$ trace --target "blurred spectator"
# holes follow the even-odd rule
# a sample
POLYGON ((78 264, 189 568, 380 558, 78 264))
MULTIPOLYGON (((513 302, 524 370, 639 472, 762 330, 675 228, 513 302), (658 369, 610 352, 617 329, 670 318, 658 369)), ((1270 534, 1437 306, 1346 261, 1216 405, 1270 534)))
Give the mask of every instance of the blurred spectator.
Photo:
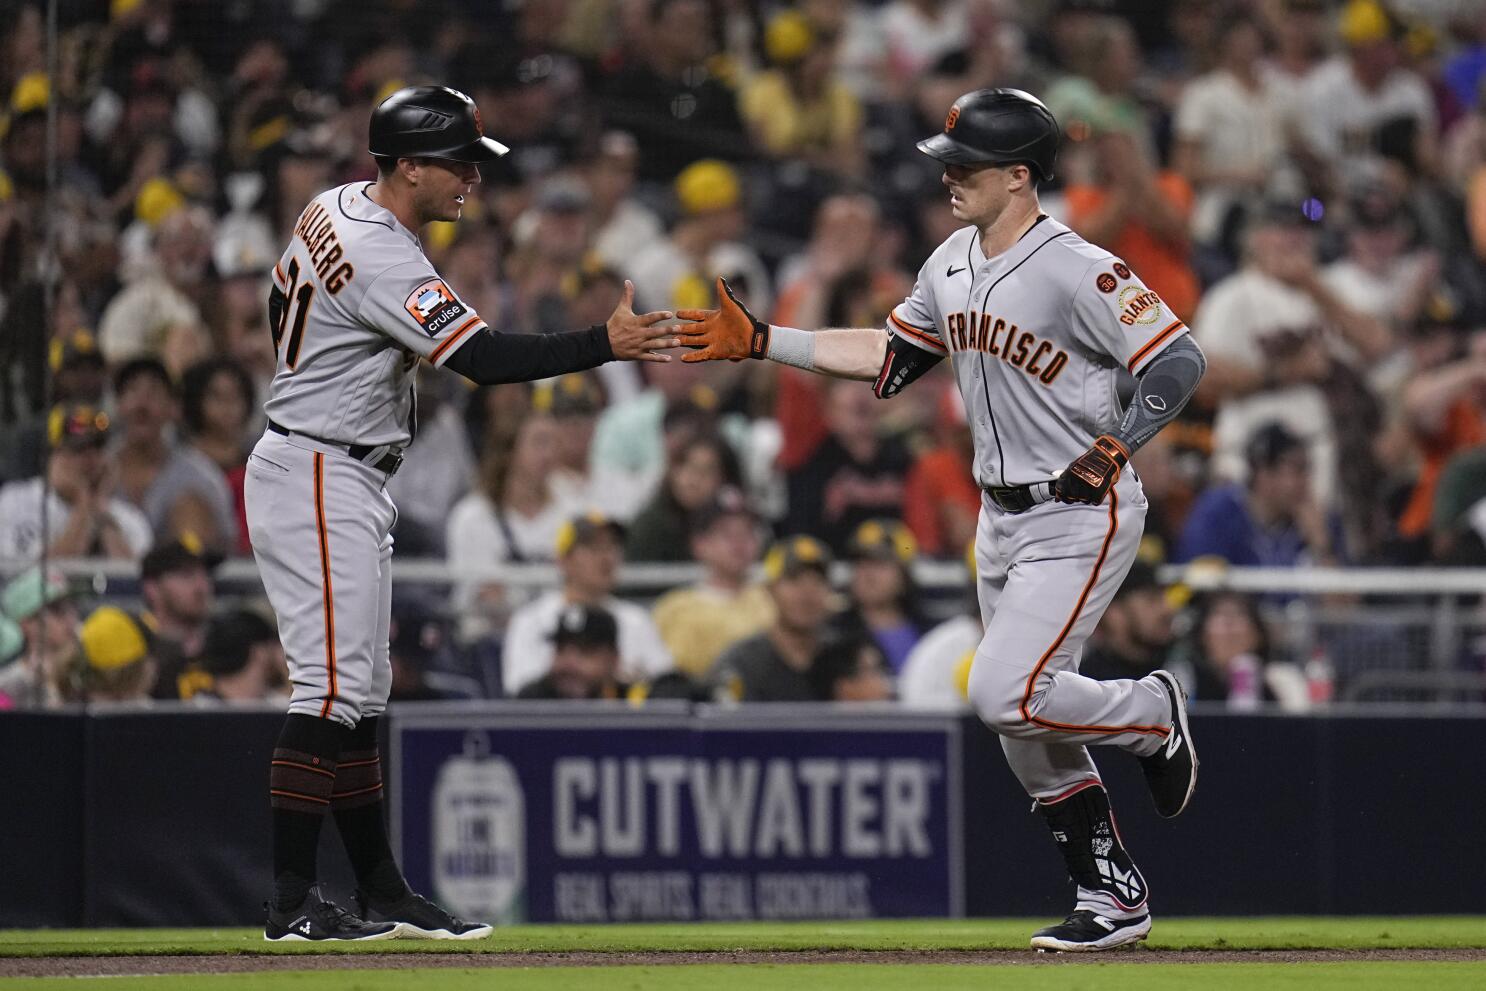
POLYGON ((191 693, 182 691, 181 677, 202 658, 216 591, 212 571, 221 561, 221 556, 208 551, 197 541, 186 538, 155 545, 141 563, 141 593, 145 608, 142 616, 155 635, 153 653, 159 678, 153 689, 155 698, 175 699, 191 693))
MULTIPOLYGON (((850 193, 828 197, 816 211, 809 241, 803 251, 785 260, 779 269, 781 290, 772 321, 778 324, 805 328, 875 326, 885 324, 888 312, 912 290, 912 278, 888 264, 884 248, 891 238, 876 200, 864 194, 850 193)), ((783 443, 779 466, 787 472, 808 460, 828 434, 823 412, 828 384, 822 377, 787 367, 773 369, 777 377, 775 416, 779 420, 783 443)))
POLYGON ((1436 489, 1432 521, 1433 545, 1433 558, 1442 564, 1486 567, 1486 445, 1463 450, 1452 456, 1442 469, 1436 489))
POLYGON ((749 574, 760 553, 759 521, 738 491, 724 488, 712 505, 694 513, 691 536, 692 555, 703 568, 703 576, 697 584, 668 592, 657 600, 651 614, 680 671, 694 678, 706 678, 718 656, 730 646, 768 626, 775 618, 774 602, 766 588, 749 583, 749 574))
POLYGON ((580 509, 603 509, 607 503, 606 495, 595 481, 590 478, 590 455, 599 412, 603 406, 603 398, 593 377, 583 373, 572 373, 538 383, 531 402, 535 412, 551 416, 556 427, 553 440, 555 463, 548 482, 554 498, 559 504, 580 509))
POLYGON ((592 511, 564 522, 555 542, 563 587, 548 591, 513 612, 506 629, 502 653, 502 683, 508 695, 548 672, 552 662, 551 634, 565 610, 575 605, 601 607, 618 623, 619 674, 627 681, 641 682, 672 669, 672 657, 648 612, 640 606, 614 597, 618 570, 622 563, 625 534, 620 524, 592 511))
POLYGON ((289 675, 284 652, 274 627, 257 612, 246 609, 237 609, 214 618, 208 628, 197 668, 210 682, 189 697, 196 702, 217 701, 233 704, 286 701, 289 693, 289 675))
MULTIPOLYGON (((1078 141, 1087 136, 1089 126, 1096 121, 1105 129, 1130 134, 1147 158, 1153 157, 1153 139, 1149 113, 1136 87, 1145 70, 1138 38, 1129 22, 1116 16, 1097 16, 1070 47, 1072 74, 1055 81, 1042 96, 1066 134, 1078 141)), ((1075 143, 1062 149, 1066 160, 1059 164, 1059 172, 1078 171, 1081 148, 1075 143)))
POLYGON ((56 691, 57 678, 76 648, 80 617, 72 590, 62 574, 33 567, 13 578, 0 594, 0 611, 6 621, 12 623, 23 644, 17 657, 0 668, 0 708, 49 708, 62 702, 56 691))
POLYGON ((423 362, 417 373, 417 432, 413 442, 405 449, 403 462, 398 472, 388 479, 386 487, 399 509, 394 535, 400 552, 421 557, 445 557, 446 524, 456 504, 469 492, 475 476, 475 458, 459 411, 453 402, 464 388, 460 380, 423 362))
POLYGON ((552 657, 550 670, 540 678, 524 685, 516 694, 516 698, 558 700, 625 699, 631 686, 619 679, 618 625, 611 613, 599 606, 571 605, 560 611, 554 628, 550 634, 552 657))
POLYGON ((1287 107, 1293 103, 1295 94, 1304 92, 1304 88, 1316 72, 1326 61, 1332 29, 1332 19, 1327 0, 1274 0, 1258 5, 1257 10, 1265 19, 1266 34, 1273 40, 1274 48, 1268 63, 1287 97, 1287 107))
POLYGON ((740 110, 756 145, 775 158, 801 160, 814 167, 846 177, 858 177, 864 165, 860 136, 863 112, 853 93, 834 76, 834 45, 819 37, 806 15, 793 9, 775 12, 764 29, 764 51, 773 68, 760 72, 747 82, 740 95, 740 110))
POLYGON ((591 450, 592 472, 597 487, 604 492, 609 514, 619 519, 631 519, 657 490, 676 447, 698 433, 720 432, 738 452, 747 443, 750 427, 745 416, 719 414, 719 397, 714 384, 736 375, 735 366, 715 372, 711 364, 672 361, 664 363, 641 362, 647 387, 632 399, 606 408, 596 424, 591 450))
MULTIPOLYGON (((487 438, 476 488, 457 502, 449 515, 445 539, 450 567, 456 571, 502 564, 552 560, 557 531, 573 511, 555 500, 549 481, 556 466, 557 425, 551 416, 531 414, 515 425, 495 424, 496 432, 487 438)), ((498 583, 461 580, 454 588, 456 610, 464 619, 462 634, 468 639, 486 634, 502 619, 506 605, 504 587, 498 583)))
POLYGON ((633 194, 642 152, 634 136, 624 131, 609 131, 601 136, 597 153, 586 167, 585 176, 591 196, 590 204, 594 227, 593 250, 603 265, 617 270, 625 268, 631 259, 647 245, 662 236, 663 228, 660 217, 633 194))
POLYGON ((1315 468, 1316 494, 1328 504, 1336 487, 1337 431, 1322 385, 1331 377, 1335 349, 1359 355, 1364 367, 1388 353, 1393 343, 1386 327, 1334 293, 1319 275, 1315 237, 1296 205, 1270 201, 1249 221, 1244 234, 1244 267, 1208 290, 1191 325, 1209 363, 1197 396, 1218 407, 1214 427, 1213 473, 1227 479, 1243 478, 1245 444, 1260 424, 1278 420, 1307 442, 1315 468))
MULTIPOLYGON (((1262 25, 1251 12, 1232 14, 1217 30, 1218 65, 1212 71, 1190 82, 1183 90, 1173 123, 1175 143, 1171 159, 1173 170, 1185 178, 1196 195, 1190 232, 1196 241, 1237 258, 1237 235, 1244 204, 1263 195, 1284 161, 1287 147, 1284 126, 1285 103, 1292 95, 1263 61, 1265 42, 1262 25)), ((1145 268, 1134 266, 1149 281, 1145 268)))
POLYGON ((55 407, 48 420, 48 436, 52 451, 45 478, 38 477, 9 483, 0 488, 0 558, 35 559, 44 551, 54 557, 98 557, 129 560, 138 558, 149 547, 152 537, 149 521, 133 506, 114 495, 116 479, 104 450, 111 424, 106 414, 91 406, 74 404, 55 407), (44 541, 43 519, 50 542, 44 541))
POLYGON ((848 542, 846 554, 852 565, 848 589, 849 601, 847 608, 837 619, 837 626, 847 633, 863 633, 875 643, 885 657, 890 673, 897 674, 928 626, 920 611, 919 592, 911 570, 917 555, 917 544, 903 523, 891 520, 870 520, 858 526, 848 542))
MULTIPOLYGON (((52 405, 81 404, 102 408, 106 397, 108 377, 93 335, 85 330, 77 329, 52 339, 48 348, 47 362, 51 375, 52 405)), ((44 407, 19 411, 0 428, 0 482, 41 475, 48 444, 49 411, 44 407)), ((3 323, 24 321, 30 308, 28 288, 22 290, 23 298, 10 300, 3 323)), ((0 383, 7 381, 0 375, 0 383)))
POLYGON ((1092 181, 1088 184, 1070 184, 1065 191, 1068 223, 1085 239, 1116 254, 1163 299, 1178 318, 1191 319, 1201 290, 1189 263, 1189 219, 1192 207, 1192 190, 1181 174, 1157 169, 1144 149, 1142 135, 1120 125, 1098 119, 1091 122, 1092 181))
POLYGON ((1486 7, 1476 10, 1473 18, 1463 14, 1458 20, 1463 43, 1446 63, 1441 74, 1457 101, 1463 106, 1479 110, 1483 109, 1480 97, 1482 84, 1486 82, 1486 7))
POLYGON ((629 525, 625 553, 633 560, 649 562, 691 562, 692 515, 715 501, 724 486, 738 487, 742 480, 736 456, 726 441, 714 433, 703 433, 681 441, 671 458, 671 463, 654 497, 629 525))
POLYGON ((160 361, 142 357, 122 365, 115 374, 114 383, 121 437, 112 453, 120 494, 144 513, 158 540, 191 537, 216 550, 235 546, 239 530, 227 481, 217 464, 202 451, 178 441, 174 432, 182 413, 172 378, 160 361))
POLYGON ((1336 175, 1333 185, 1356 177, 1377 156, 1398 161, 1410 171, 1430 175, 1438 169, 1436 108, 1429 87, 1416 73, 1402 64, 1401 39, 1405 28, 1378 0, 1348 0, 1342 10, 1339 28, 1345 50, 1316 69, 1291 107, 1295 115, 1292 129, 1305 149, 1336 175))
POLYGON ((1335 519, 1328 519, 1314 497, 1311 478, 1312 464, 1303 440, 1278 423, 1272 423, 1258 429, 1249 442, 1247 483, 1218 484, 1201 494, 1187 519, 1176 554, 1178 562, 1214 557, 1236 566, 1294 567, 1308 565, 1333 565, 1338 563, 1339 533, 1335 519))
POLYGON ((1173 624, 1174 612, 1152 566, 1137 558, 1119 588, 1096 629, 1093 641, 1085 651, 1078 669, 1081 675, 1098 680, 1138 679, 1166 666, 1175 640, 1173 624))
POLYGON ((979 646, 984 637, 979 602, 975 543, 966 545, 966 564, 970 581, 961 612, 930 629, 909 654, 897 678, 897 695, 904 705, 921 708, 960 708, 966 706, 968 679, 979 646))
POLYGON ((1205 701, 1224 701, 1231 711, 1252 711, 1265 702, 1280 701, 1292 709, 1304 706, 1305 682, 1293 665, 1276 661, 1271 657, 1269 637, 1255 600, 1239 591, 1221 591, 1209 594, 1197 605, 1193 625, 1193 673, 1187 685, 1191 699, 1205 701))
POLYGON ((1416 482, 1398 521, 1398 532, 1404 539, 1418 539, 1428 534, 1441 471, 1452 456, 1466 449, 1486 444, 1486 331, 1477 331, 1470 336, 1464 355, 1436 367, 1421 369, 1407 385, 1402 398, 1405 416, 1418 447, 1422 461, 1416 482))
MULTIPOLYGON (((617 268, 609 268, 591 254, 578 268, 572 280, 571 297, 568 302, 568 324, 582 327, 605 324, 624 291, 624 279, 617 268)), ((634 399, 644 388, 644 379, 639 364, 654 364, 616 361, 600 365, 593 372, 601 386, 605 404, 609 406, 634 399)))
POLYGON ((61 676, 57 689, 64 700, 91 703, 149 702, 150 688, 157 678, 157 664, 153 653, 155 642, 149 627, 137 616, 115 606, 102 606, 90 614, 82 623, 79 630, 78 646, 61 676))
MULTIPOLYGON (((178 207, 159 220, 154 235, 153 268, 125 287, 109 304, 98 323, 101 352, 112 367, 143 357, 157 357, 176 375, 203 356, 209 346, 199 308, 206 291, 206 278, 211 255, 213 221, 210 214, 200 207, 178 207)), ((160 196, 180 196, 172 187, 161 187, 160 196)))
POLYGON ((887 80, 892 87, 889 95, 909 86, 943 57, 958 48, 968 31, 965 0, 891 0, 881 9, 879 26, 885 48, 887 80))
POLYGON ((903 505, 904 520, 924 553, 936 557, 954 556, 974 539, 982 498, 981 490, 975 485, 972 466, 973 439, 967 420, 964 403, 957 384, 949 382, 941 390, 937 416, 933 422, 934 446, 916 456, 906 478, 903 505))
POLYGON ((635 42, 629 65, 600 85, 604 124, 631 133, 645 152, 639 163, 642 178, 668 182, 690 163, 712 154, 738 161, 751 154, 737 109, 735 92, 708 67, 714 48, 708 5, 702 0, 657 0, 649 6, 649 18, 635 42))
MULTIPOLYGON (((1374 182, 1360 189, 1350 205, 1345 255, 1322 270, 1321 278, 1335 295, 1396 333, 1393 337, 1411 327, 1440 289, 1441 259, 1432 249, 1410 250, 1414 229, 1403 203, 1383 184, 1374 182)), ((1373 367, 1369 377, 1376 380, 1379 370, 1373 367)), ((1391 357, 1402 357, 1395 351, 1391 357)))
POLYGON ((257 401, 253 382, 245 370, 231 358, 214 358, 198 363, 187 370, 182 382, 182 421, 192 450, 206 457, 221 471, 230 491, 236 527, 225 546, 240 555, 250 554, 243 493, 249 438, 248 425, 257 401))
POLYGON ((879 437, 878 426, 883 412, 871 390, 859 382, 840 381, 831 384, 827 401, 827 418, 830 434, 811 460, 788 474, 788 511, 783 524, 785 532, 817 535, 835 550, 844 550, 851 533, 862 523, 875 518, 899 518, 903 512, 904 478, 909 466, 907 453, 897 440, 879 437))
MULTIPOLYGON (((680 215, 666 238, 653 240, 621 264, 636 286, 636 307, 642 310, 692 308, 715 305, 713 284, 716 276, 727 276, 736 294, 748 300, 750 306, 763 313, 771 312, 772 296, 767 271, 754 249, 741 241, 747 225, 741 177, 731 165, 713 158, 695 161, 678 174, 672 186, 680 215)), ((670 0, 674 3, 687 4, 695 0, 670 0)))
POLYGON ((877 643, 870 638, 850 637, 828 643, 817 652, 810 665, 807 676, 816 700, 854 702, 879 702, 893 700, 892 681, 886 659, 877 643))
POLYGON ((392 670, 391 701, 432 701, 446 699, 475 699, 484 696, 479 680, 459 672, 456 652, 453 648, 447 623, 435 608, 416 597, 394 603, 389 623, 389 662, 392 670))
POLYGON ((810 701, 819 697, 811 680, 812 663, 826 637, 831 595, 829 576, 831 553, 822 542, 807 536, 792 536, 774 545, 763 560, 768 592, 774 604, 774 619, 767 629, 734 643, 718 657, 709 677, 719 698, 750 702, 810 701))

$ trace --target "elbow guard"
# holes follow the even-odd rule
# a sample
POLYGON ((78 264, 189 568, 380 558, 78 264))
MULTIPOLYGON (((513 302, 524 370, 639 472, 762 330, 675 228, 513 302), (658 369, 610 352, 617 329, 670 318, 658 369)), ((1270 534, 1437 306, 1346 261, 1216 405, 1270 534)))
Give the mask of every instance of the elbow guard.
POLYGON ((889 337, 882 368, 874 384, 874 395, 883 399, 894 396, 923 375, 941 360, 942 356, 929 353, 894 334, 889 337))

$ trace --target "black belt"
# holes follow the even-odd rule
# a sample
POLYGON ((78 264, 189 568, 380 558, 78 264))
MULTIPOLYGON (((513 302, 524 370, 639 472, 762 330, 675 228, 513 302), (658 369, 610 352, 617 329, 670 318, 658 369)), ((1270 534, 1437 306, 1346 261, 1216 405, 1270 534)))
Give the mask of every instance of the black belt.
POLYGON ((389 450, 386 445, 371 446, 365 445, 346 445, 324 439, 298 431, 292 431, 270 419, 266 423, 270 431, 283 436, 295 434, 324 445, 345 449, 350 457, 390 476, 399 469, 403 461, 402 453, 397 450, 389 450), (384 452, 374 461, 367 460, 378 451, 384 452))
POLYGON ((984 490, 999 507, 1008 513, 1021 513, 1043 502, 1052 501, 1052 483, 1051 481, 1017 486, 990 486, 984 490))

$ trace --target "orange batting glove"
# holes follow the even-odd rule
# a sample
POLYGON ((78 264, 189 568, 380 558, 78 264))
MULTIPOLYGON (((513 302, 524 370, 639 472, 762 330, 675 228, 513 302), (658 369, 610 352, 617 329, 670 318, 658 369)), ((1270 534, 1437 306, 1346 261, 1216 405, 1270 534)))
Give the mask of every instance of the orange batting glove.
POLYGON ((693 349, 690 354, 683 355, 682 360, 688 362, 728 359, 735 361, 751 358, 762 359, 767 355, 770 326, 756 319, 735 295, 724 278, 718 277, 717 282, 719 308, 715 310, 687 309, 677 311, 677 318, 693 322, 679 325, 673 328, 680 338, 682 346, 693 349))

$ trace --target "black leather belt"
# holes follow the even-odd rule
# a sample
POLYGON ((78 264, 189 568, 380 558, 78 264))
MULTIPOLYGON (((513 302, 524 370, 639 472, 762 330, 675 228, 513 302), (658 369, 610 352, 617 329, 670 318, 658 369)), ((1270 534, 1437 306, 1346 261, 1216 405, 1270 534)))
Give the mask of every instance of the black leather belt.
POLYGON ((985 491, 1000 508, 1009 513, 1020 513, 1052 499, 1052 481, 1018 486, 987 487, 985 491))
POLYGON ((298 435, 325 445, 344 449, 351 458, 385 473, 390 477, 399 469, 403 461, 402 453, 385 445, 374 446, 362 445, 346 445, 297 431, 292 431, 270 419, 267 423, 267 427, 270 431, 283 436, 298 435), (375 461, 367 460, 379 451, 383 452, 375 461))

